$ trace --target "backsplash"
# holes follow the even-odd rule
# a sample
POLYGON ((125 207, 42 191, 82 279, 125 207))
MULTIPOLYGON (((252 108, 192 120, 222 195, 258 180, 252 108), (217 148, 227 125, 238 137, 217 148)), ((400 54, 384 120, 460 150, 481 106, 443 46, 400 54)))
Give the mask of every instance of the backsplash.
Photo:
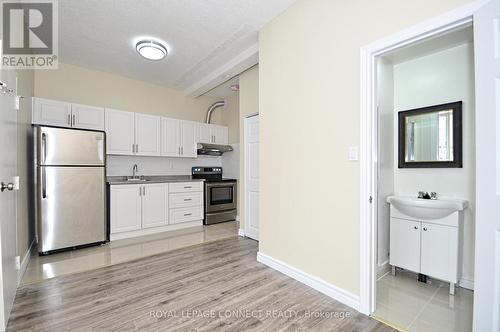
POLYGON ((132 168, 134 164, 138 164, 138 175, 190 175, 192 166, 222 166, 222 157, 206 156, 200 156, 197 158, 179 158, 157 157, 127 156, 109 155, 107 157, 107 176, 117 176, 132 175, 132 168))

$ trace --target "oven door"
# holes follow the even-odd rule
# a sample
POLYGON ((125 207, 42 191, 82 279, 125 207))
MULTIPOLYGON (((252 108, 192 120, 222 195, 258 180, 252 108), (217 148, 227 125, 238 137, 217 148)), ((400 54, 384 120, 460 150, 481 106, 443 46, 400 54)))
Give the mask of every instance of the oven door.
POLYGON ((236 182, 215 182, 213 183, 206 183, 205 203, 206 207, 206 212, 214 212, 227 210, 236 209, 236 182))

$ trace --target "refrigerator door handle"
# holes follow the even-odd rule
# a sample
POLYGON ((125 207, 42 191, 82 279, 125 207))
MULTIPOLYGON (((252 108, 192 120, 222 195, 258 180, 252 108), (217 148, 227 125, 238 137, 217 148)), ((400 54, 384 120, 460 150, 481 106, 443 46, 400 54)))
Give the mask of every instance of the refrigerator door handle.
POLYGON ((45 164, 46 160, 47 152, 47 135, 46 133, 42 133, 42 142, 41 140, 42 145, 42 149, 43 157, 41 159, 44 164, 45 164))
POLYGON ((42 187, 42 199, 46 199, 47 198, 46 185, 46 172, 45 167, 41 167, 42 187))

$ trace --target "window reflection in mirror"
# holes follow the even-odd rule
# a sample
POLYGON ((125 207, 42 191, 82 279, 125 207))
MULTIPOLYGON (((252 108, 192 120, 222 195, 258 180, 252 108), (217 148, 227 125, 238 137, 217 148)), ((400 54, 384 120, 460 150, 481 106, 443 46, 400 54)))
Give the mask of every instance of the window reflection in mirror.
POLYGON ((399 168, 405 168, 436 167, 462 167, 462 118, 461 114, 462 104, 461 102, 433 106, 406 111, 399 112, 399 168))

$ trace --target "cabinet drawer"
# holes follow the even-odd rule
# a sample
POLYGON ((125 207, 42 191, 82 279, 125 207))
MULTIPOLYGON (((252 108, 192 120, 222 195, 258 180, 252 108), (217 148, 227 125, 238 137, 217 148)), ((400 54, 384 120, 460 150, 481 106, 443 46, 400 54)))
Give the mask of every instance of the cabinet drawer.
POLYGON ((184 208, 170 209, 169 214, 169 224, 174 224, 191 221, 199 220, 203 220, 203 206, 193 207, 184 208))
POLYGON ((170 208, 192 207, 193 206, 203 206, 203 192, 190 192, 188 193, 173 193, 169 195, 169 204, 170 208))
POLYGON ((170 187, 170 193, 175 193, 196 192, 202 192, 203 190, 203 182, 184 182, 180 183, 171 183, 169 189, 170 187))

